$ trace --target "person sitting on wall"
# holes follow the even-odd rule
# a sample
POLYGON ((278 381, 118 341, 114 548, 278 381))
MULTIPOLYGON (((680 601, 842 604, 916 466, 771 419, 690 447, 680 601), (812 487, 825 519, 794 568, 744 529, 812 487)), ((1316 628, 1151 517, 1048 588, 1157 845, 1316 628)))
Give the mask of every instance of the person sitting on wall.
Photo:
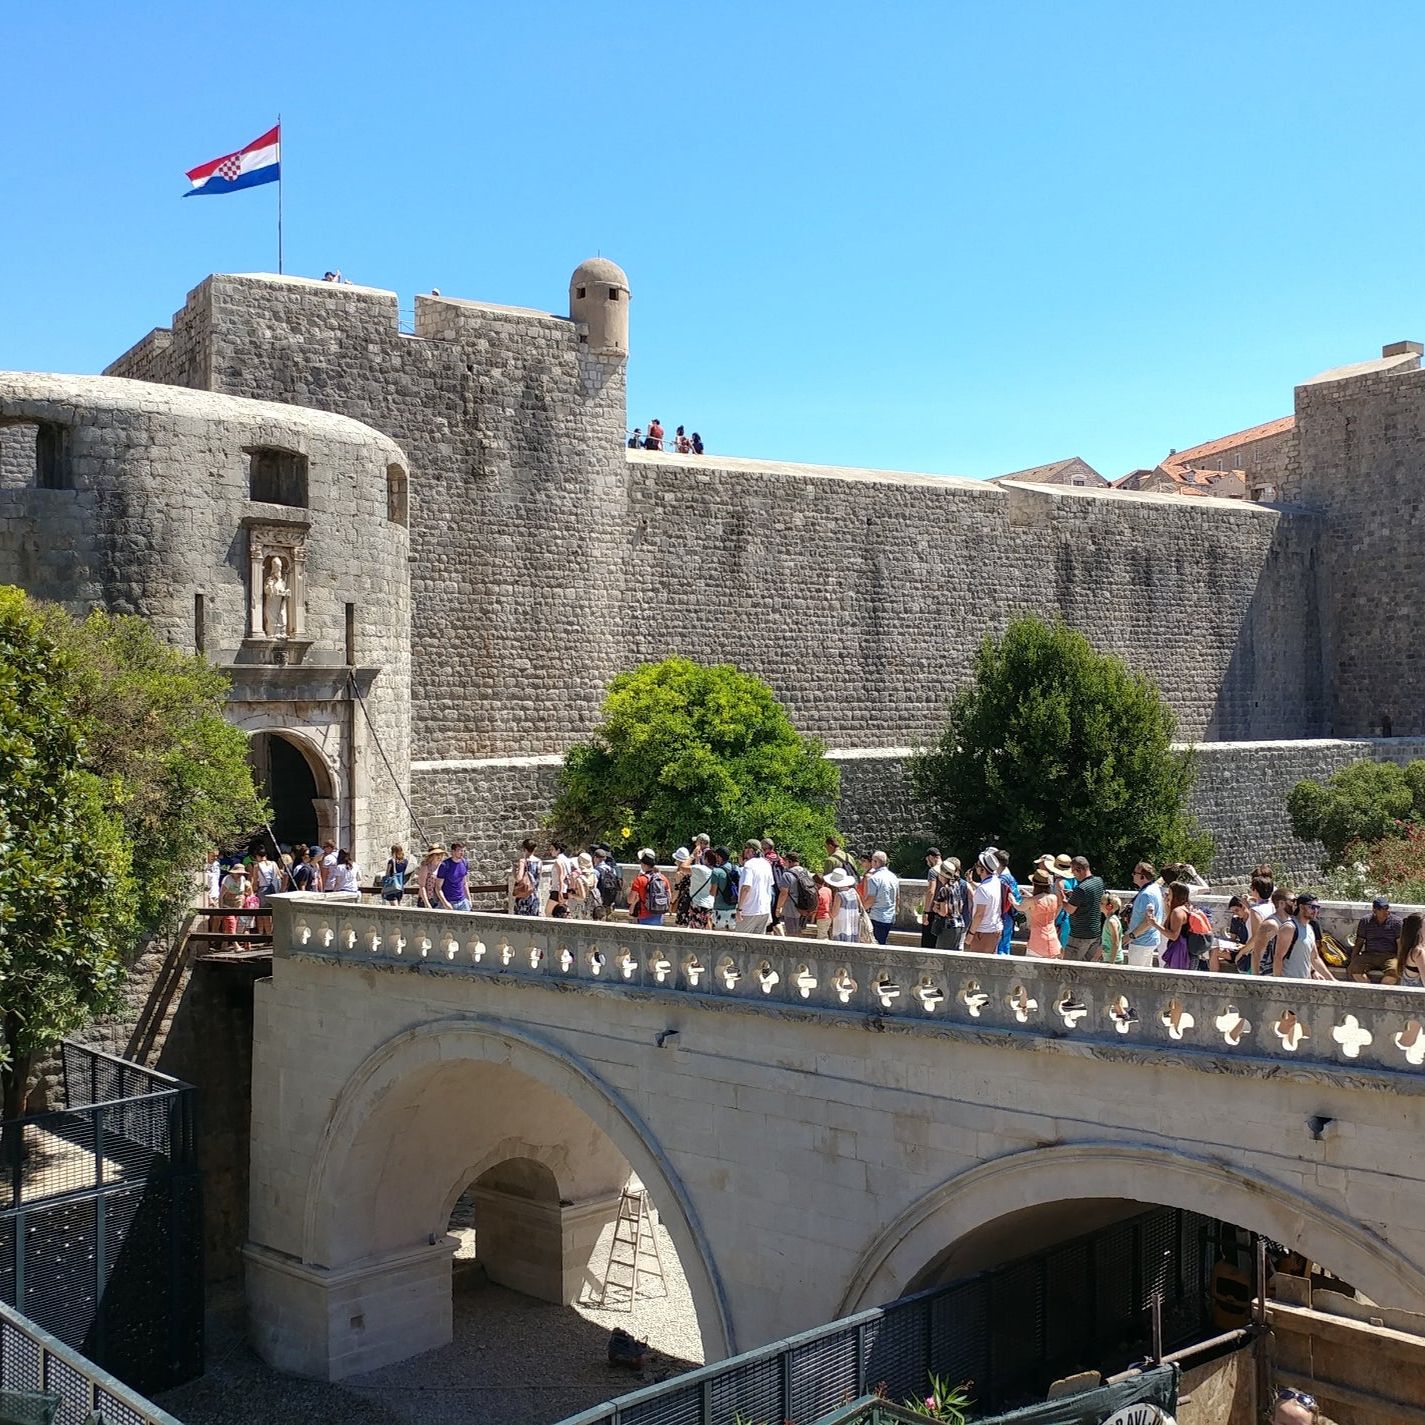
POLYGON ((644 448, 653 451, 661 451, 663 447, 664 430, 659 420, 655 418, 649 424, 647 437, 644 443, 644 448))
POLYGON ((679 425, 676 430, 675 437, 675 449, 677 453, 688 454, 692 452, 691 442, 685 434, 683 425, 679 425))
POLYGON ((704 454, 704 446, 699 433, 693 432, 691 436, 691 441, 692 453, 699 455, 704 454))
POLYGON ((641 448, 643 444, 643 437, 641 428, 635 427, 627 443, 628 448, 635 449, 641 448))
POLYGON ((1393 985, 1398 982, 1398 947, 1402 926, 1401 917, 1392 913, 1388 897, 1378 896, 1373 899, 1372 914, 1359 920, 1346 975, 1354 981, 1393 985))

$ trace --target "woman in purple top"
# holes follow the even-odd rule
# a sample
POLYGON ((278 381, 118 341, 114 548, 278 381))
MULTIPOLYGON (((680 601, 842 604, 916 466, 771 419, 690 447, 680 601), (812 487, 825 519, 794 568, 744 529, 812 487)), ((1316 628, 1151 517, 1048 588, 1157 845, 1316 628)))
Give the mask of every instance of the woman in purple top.
POLYGON ((435 876, 440 905, 446 909, 469 912, 471 906, 467 891, 468 864, 464 854, 464 843, 452 842, 449 856, 441 862, 435 876))

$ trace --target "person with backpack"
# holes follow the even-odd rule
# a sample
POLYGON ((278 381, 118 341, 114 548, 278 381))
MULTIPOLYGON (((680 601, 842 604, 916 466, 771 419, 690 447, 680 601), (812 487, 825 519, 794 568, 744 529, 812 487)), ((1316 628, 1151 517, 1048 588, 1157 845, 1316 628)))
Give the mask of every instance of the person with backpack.
POLYGON ((606 920, 610 918, 619 898, 622 887, 621 872, 610 848, 599 843, 591 848, 594 865, 596 889, 593 910, 593 920, 606 920))
POLYGON ((638 924, 662 926, 672 904, 671 887, 667 877, 657 868, 655 852, 650 848, 643 848, 639 854, 640 871, 631 884, 628 901, 631 916, 638 924))
POLYGON ((804 924, 814 919, 817 903, 816 889, 811 874, 801 863, 799 853, 789 850, 784 854, 784 865, 778 880, 777 914, 783 926, 784 936, 800 937, 804 924))
POLYGON ((392 843, 390 853, 381 884, 381 898, 387 905, 401 905, 405 890, 405 880, 409 870, 409 863, 404 846, 400 843, 392 843))
POLYGON ((521 854, 514 864, 512 871, 511 895, 513 915, 536 917, 540 915, 540 886, 542 867, 540 859, 536 853, 537 843, 534 838, 526 837, 521 844, 521 854))
POLYGON ((265 848, 259 855, 252 869, 252 888, 258 898, 259 905, 264 907, 268 905, 270 897, 281 892, 283 888, 283 874, 281 868, 268 854, 265 848))
POLYGON ((996 953, 1000 955, 1010 955, 1016 912, 1021 903, 1022 894, 1016 878, 1009 869, 1009 859, 1007 851, 999 850, 996 854, 1002 891, 1001 902, 1001 931, 996 953))
POLYGON ((714 898, 713 905, 713 928, 720 930, 734 930, 740 882, 740 870, 733 862, 729 849, 724 846, 718 846, 708 853, 713 870, 712 885, 714 898))

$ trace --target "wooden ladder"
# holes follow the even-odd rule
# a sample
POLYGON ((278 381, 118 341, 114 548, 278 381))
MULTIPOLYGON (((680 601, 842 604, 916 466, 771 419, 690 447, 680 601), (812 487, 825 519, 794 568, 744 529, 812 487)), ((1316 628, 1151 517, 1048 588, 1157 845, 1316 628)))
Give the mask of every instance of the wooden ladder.
POLYGON ((589 1297, 588 1305, 605 1309, 631 1311, 640 1293, 640 1283, 657 1283, 662 1290, 650 1294, 657 1296, 667 1296, 667 1288, 658 1240, 653 1228, 652 1215, 644 1187, 627 1184, 622 1191, 609 1252, 609 1258, 602 1282, 589 1297), (616 1279, 616 1271, 621 1278, 626 1272, 627 1280, 616 1279))

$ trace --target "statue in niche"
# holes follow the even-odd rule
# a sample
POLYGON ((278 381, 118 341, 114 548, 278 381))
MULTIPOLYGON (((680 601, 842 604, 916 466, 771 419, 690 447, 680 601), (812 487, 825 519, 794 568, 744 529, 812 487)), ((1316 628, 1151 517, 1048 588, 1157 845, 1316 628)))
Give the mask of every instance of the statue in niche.
POLYGON ((272 557, 263 587, 263 631, 269 638, 286 639, 288 635, 288 613, 289 587, 284 575, 284 564, 281 557, 272 557))

